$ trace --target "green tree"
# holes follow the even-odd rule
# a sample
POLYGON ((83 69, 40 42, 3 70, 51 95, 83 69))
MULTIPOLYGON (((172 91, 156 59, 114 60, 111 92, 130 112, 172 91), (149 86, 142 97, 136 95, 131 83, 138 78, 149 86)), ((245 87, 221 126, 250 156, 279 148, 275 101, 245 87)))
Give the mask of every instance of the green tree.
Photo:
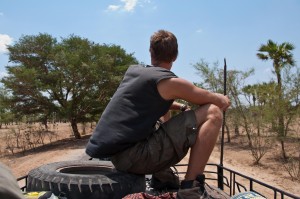
POLYGON ((281 43, 283 44, 278 44, 271 40, 268 40, 267 44, 263 44, 259 47, 257 55, 258 58, 265 61, 268 60, 272 60, 274 72, 276 76, 277 80, 276 93, 276 97, 275 101, 277 105, 277 128, 278 138, 280 139, 282 150, 283 159, 287 159, 284 142, 285 134, 285 123, 284 119, 286 104, 287 106, 286 102, 283 98, 282 79, 282 69, 294 66, 296 61, 294 61, 292 52, 294 48, 293 44, 287 42, 281 43))
MULTIPOLYGON (((243 119, 245 129, 248 129, 248 125, 246 115, 247 111, 241 99, 242 92, 242 88, 246 79, 255 71, 251 69, 245 72, 233 70, 227 70, 227 94, 231 99, 232 104, 230 110, 226 111, 228 112, 227 116, 231 117, 231 121, 236 133, 238 133, 238 130, 241 123, 240 119, 243 119)), ((213 92, 225 93, 223 90, 224 86, 224 70, 219 68, 219 63, 215 62, 212 66, 208 63, 202 59, 199 62, 193 65, 197 72, 202 78, 202 82, 197 85, 213 92)), ((226 130, 227 134, 228 142, 230 142, 230 137, 229 128, 226 124, 226 130)), ((251 145, 251 139, 250 134, 247 133, 249 141, 249 145, 251 145)))
POLYGON ((276 86, 274 82, 269 82, 271 83, 265 83, 250 85, 245 86, 242 90, 245 95, 246 98, 250 105, 250 110, 256 124, 257 135, 260 136, 261 126, 262 128, 263 124, 271 122, 273 124, 274 124, 273 120, 274 106, 275 106, 274 101, 275 88, 276 86))
POLYGON ((0 129, 1 129, 3 124, 7 124, 13 122, 13 118, 14 118, 12 113, 8 102, 9 96, 8 92, 4 89, 5 88, 0 87, 0 129))
POLYGON ((69 120, 71 124, 74 136, 77 138, 81 137, 77 127, 78 123, 86 121, 101 113, 115 90, 129 65, 137 62, 132 53, 128 54, 120 46, 114 45, 102 45, 92 42, 87 39, 72 35, 66 38, 62 38, 60 42, 49 34, 40 34, 36 36, 22 36, 17 43, 8 47, 9 53, 9 61, 15 65, 6 67, 8 72, 8 76, 3 78, 2 82, 12 93, 12 99, 15 109, 18 113, 27 115, 32 114, 39 114, 45 123, 48 117, 54 113, 58 116, 63 117, 69 120))

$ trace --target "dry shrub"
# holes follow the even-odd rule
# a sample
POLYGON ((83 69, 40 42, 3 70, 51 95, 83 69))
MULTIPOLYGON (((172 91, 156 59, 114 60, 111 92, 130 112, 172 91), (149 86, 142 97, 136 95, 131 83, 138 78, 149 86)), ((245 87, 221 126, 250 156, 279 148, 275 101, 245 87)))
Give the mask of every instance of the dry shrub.
POLYGON ((17 152, 20 152, 25 153, 27 150, 32 149, 36 149, 36 147, 47 144, 48 143, 52 143, 54 138, 57 138, 57 133, 55 132, 50 131, 46 130, 40 125, 39 126, 29 125, 21 126, 23 125, 18 125, 16 130, 15 128, 11 128, 9 132, 7 132, 4 138, 5 142, 5 149, 9 151, 9 152, 13 154, 17 152))
POLYGON ((287 163, 285 164, 284 165, 285 170, 287 171, 293 182, 294 181, 300 181, 300 154, 299 152, 299 157, 297 158, 293 157, 295 158, 289 158, 287 163))
POLYGON ((16 148, 14 140, 14 136, 12 134, 8 133, 6 133, 5 138, 4 137, 6 145, 5 148, 13 154, 14 154, 15 148, 16 148))
POLYGON ((274 142, 274 140, 269 137, 265 137, 254 135, 252 135, 251 138, 252 144, 250 148, 252 156, 254 159, 254 163, 255 165, 259 164, 260 161, 263 157, 269 150, 274 142))

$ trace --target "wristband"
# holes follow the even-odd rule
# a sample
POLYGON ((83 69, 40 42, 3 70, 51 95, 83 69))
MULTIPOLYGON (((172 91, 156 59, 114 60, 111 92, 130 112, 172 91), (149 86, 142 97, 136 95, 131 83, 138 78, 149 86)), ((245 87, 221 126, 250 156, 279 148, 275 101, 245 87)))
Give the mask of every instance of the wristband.
POLYGON ((180 111, 182 111, 182 112, 186 110, 187 109, 187 105, 183 104, 180 106, 180 111))

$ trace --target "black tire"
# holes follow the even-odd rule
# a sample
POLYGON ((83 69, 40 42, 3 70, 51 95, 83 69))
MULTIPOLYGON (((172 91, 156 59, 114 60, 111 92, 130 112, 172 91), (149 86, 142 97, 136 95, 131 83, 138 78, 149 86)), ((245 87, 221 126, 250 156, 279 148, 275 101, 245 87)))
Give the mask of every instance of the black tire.
POLYGON ((29 172, 27 182, 27 191, 51 191, 56 195, 63 193, 69 199, 119 199, 131 193, 144 192, 145 190, 145 175, 138 175, 117 171, 114 167, 111 162, 107 161, 64 161, 62 162, 50 163, 34 169, 29 172))

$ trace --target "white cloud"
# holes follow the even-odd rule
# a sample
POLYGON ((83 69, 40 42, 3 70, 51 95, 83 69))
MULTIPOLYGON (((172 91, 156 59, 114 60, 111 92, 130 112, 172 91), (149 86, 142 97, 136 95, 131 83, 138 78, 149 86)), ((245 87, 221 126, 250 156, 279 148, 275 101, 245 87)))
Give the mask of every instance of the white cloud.
POLYGON ((6 76, 7 76, 9 75, 5 72, 0 71, 0 79, 1 79, 6 76))
POLYGON ((137 6, 138 0, 121 0, 119 1, 123 4, 121 5, 109 5, 107 9, 108 11, 112 11, 123 10, 127 12, 132 12, 135 8, 137 6))
POLYGON ((109 11, 115 11, 119 9, 120 9, 121 6, 119 5, 109 5, 108 8, 109 11))
POLYGON ((1 34, 0 35, 0 53, 2 53, 7 52, 7 48, 6 45, 8 45, 12 43, 13 39, 13 37, 12 39, 9 35, 1 34))
POLYGON ((4 16, 4 13, 0 12, 0 16, 4 16))
POLYGON ((124 8, 125 10, 131 12, 129 11, 133 11, 137 4, 137 0, 120 0, 125 3, 124 8))
POLYGON ((197 33, 202 33, 204 31, 201 29, 196 30, 197 33))

